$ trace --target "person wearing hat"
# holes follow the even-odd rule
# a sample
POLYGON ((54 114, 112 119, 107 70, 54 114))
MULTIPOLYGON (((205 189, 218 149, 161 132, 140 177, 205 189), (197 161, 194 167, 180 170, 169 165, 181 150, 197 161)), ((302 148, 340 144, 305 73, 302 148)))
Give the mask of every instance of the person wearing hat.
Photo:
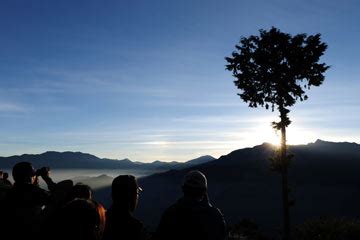
POLYGON ((106 222, 103 240, 111 240, 115 239, 128 240, 144 240, 148 238, 148 235, 144 228, 142 223, 131 214, 135 211, 138 203, 139 195, 142 190, 138 185, 137 181, 135 177, 131 175, 120 175, 113 180, 112 185, 112 191, 111 195, 113 203, 106 213, 106 222))
POLYGON ((209 202, 207 192, 207 180, 204 174, 199 171, 195 170, 189 172, 185 177, 182 187, 183 195, 176 203, 168 208, 163 214, 153 239, 156 240, 164 240, 171 239, 176 240, 180 239, 195 240, 221 240, 226 238, 226 223, 220 210, 212 206, 209 202))

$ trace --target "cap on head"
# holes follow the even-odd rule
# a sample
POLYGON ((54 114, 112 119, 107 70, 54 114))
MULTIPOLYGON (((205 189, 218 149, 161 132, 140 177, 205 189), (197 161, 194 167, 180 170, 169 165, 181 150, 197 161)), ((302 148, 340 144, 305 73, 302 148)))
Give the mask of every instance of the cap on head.
POLYGON ((135 177, 131 175, 120 175, 114 179, 112 183, 112 198, 114 202, 122 201, 126 201, 133 196, 131 195, 137 191, 141 191, 142 190, 138 185, 137 181, 135 177))
POLYGON ((27 162, 20 162, 14 165, 16 166, 13 167, 12 174, 15 181, 15 182, 22 183, 27 183, 31 182, 31 179, 34 175, 35 177, 35 171, 31 163, 27 162))
POLYGON ((194 171, 190 171, 185 177, 184 180, 183 187, 188 187, 196 189, 207 189, 207 180, 204 174, 201 172, 197 170, 192 170, 194 171))

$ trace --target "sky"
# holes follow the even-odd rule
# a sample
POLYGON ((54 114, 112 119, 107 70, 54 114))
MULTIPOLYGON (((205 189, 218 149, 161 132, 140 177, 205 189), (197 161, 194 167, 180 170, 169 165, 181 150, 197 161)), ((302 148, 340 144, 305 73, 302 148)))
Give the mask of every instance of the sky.
POLYGON ((221 0, 121 0, 76 0, 51 1, 45 0, 2 0, 0 6, 0 155, 5 156, 50 151, 78 151, 90 153, 101 157, 149 162, 156 160, 167 161, 184 161, 207 154, 219 157, 239 148, 250 147, 266 142, 277 143, 280 136, 270 126, 270 122, 278 120, 278 113, 261 108, 251 109, 238 97, 231 72, 225 70, 225 57, 230 56, 241 37, 257 34, 259 29, 268 29, 274 26, 285 32, 292 34, 304 33, 311 34, 321 33, 323 41, 328 44, 328 48, 321 60, 332 67, 325 74, 326 79, 320 87, 310 89, 308 101, 296 103, 291 109, 290 116, 292 123, 288 129, 288 144, 302 144, 321 139, 331 141, 344 141, 360 143, 360 83, 359 79, 360 73, 360 2, 355 0, 338 1, 330 0, 289 1, 285 0, 221 0))

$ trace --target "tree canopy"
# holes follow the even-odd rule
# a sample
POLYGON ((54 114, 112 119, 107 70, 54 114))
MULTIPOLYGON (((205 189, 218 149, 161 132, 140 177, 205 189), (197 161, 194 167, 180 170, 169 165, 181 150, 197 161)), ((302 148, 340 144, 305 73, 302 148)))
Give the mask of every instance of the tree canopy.
POLYGON ((268 109, 270 106, 273 111, 276 105, 286 108, 295 104, 296 100, 305 100, 309 97, 305 94, 305 89, 310 89, 311 86, 317 86, 321 85, 324 79, 323 73, 330 67, 323 63, 317 63, 327 47, 326 43, 321 42, 320 34, 312 35, 300 34, 293 36, 282 32, 273 26, 269 31, 264 30, 260 30, 260 36, 242 37, 231 57, 226 57, 227 62, 226 69, 232 71, 233 75, 236 79, 234 82, 238 89, 242 89, 242 93, 238 94, 250 107, 262 106, 268 109))

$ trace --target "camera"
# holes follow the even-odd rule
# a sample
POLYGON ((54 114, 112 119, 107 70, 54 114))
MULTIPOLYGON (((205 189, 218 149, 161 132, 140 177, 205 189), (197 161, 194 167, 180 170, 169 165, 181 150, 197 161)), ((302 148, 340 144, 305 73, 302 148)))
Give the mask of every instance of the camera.
POLYGON ((36 170, 35 174, 37 175, 35 176, 47 176, 49 171, 50 171, 50 168, 48 167, 43 167, 41 168, 36 170))

